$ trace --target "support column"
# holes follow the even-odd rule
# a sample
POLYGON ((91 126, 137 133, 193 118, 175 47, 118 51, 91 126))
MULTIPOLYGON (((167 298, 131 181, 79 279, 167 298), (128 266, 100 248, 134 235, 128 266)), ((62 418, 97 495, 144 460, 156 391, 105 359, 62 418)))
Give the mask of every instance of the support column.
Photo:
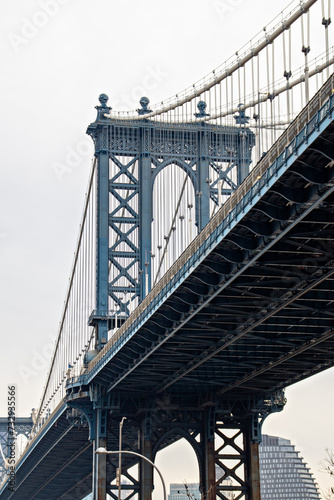
MULTIPOLYGON (((140 487, 140 500, 152 500, 153 480, 153 468, 147 461, 141 460, 139 465, 140 487)), ((151 425, 151 417, 147 416, 142 422, 141 428, 140 437, 141 454, 153 462, 152 446, 151 425)))
POLYGON ((249 129, 241 128, 240 129, 238 142, 237 155, 238 166, 237 169, 237 185, 239 186, 248 175, 249 173, 249 166, 251 162, 251 151, 254 144, 253 135, 249 131, 249 129))
POLYGON ((257 431, 259 427, 258 422, 258 415, 252 415, 247 421, 244 433, 246 456, 245 472, 246 474, 246 482, 248 486, 248 500, 261 500, 260 478, 259 455, 259 445, 261 433, 259 435, 257 431), (256 432, 253 432, 255 428, 256 432))
MULTIPOLYGON (((109 157, 107 148, 108 132, 108 128, 104 126, 99 136, 100 146, 100 150, 98 153, 98 163, 97 202, 98 206, 97 213, 97 279, 96 302, 96 307, 98 314, 107 313, 108 309, 108 271, 109 231, 109 224, 108 220, 109 214, 109 157)), ((101 319, 98 324, 96 341, 98 350, 101 350, 104 345, 108 340, 108 325, 106 320, 101 319)))
POLYGON ((216 500, 216 485, 215 462, 215 442, 214 438, 215 430, 215 412, 214 408, 209 408, 204 412, 203 421, 202 441, 203 453, 203 474, 201 474, 203 483, 202 486, 202 500, 216 500))
POLYGON ((106 500, 107 472, 107 455, 96 455, 95 452, 99 447, 107 448, 107 438, 106 434, 107 430, 107 410, 97 409, 95 410, 95 438, 93 442, 93 482, 92 486, 93 494, 93 500, 106 500))
POLYGON ((149 292, 151 288, 151 238, 152 208, 151 163, 150 144, 151 140, 149 128, 143 128, 141 140, 141 153, 139 165, 139 184, 140 188, 139 197, 139 253, 140 251, 139 263, 141 275, 140 282, 140 301, 142 301, 149 292))
POLYGON ((214 441, 207 440, 205 444, 205 463, 206 475, 205 473, 206 490, 207 494, 202 493, 202 499, 209 500, 216 500, 215 471, 215 450, 214 441))
POLYGON ((198 226, 198 230, 201 231, 210 220, 210 191, 209 168, 208 145, 208 136, 206 131, 205 131, 199 133, 200 138, 199 143, 199 156, 197 164, 197 183, 196 202, 196 221, 198 226))
POLYGON ((97 120, 88 127, 87 132, 93 139, 95 144, 95 156, 97 159, 97 204, 96 209, 97 213, 96 244, 96 298, 95 309, 92 313, 89 319, 89 324, 96 327, 96 335, 95 346, 97 350, 101 350, 108 340, 108 302, 109 292, 108 288, 109 260, 109 153, 110 145, 109 140, 110 120, 104 116, 111 108, 107 106, 108 96, 102 93, 99 97, 100 105, 96 106, 97 112, 97 120))

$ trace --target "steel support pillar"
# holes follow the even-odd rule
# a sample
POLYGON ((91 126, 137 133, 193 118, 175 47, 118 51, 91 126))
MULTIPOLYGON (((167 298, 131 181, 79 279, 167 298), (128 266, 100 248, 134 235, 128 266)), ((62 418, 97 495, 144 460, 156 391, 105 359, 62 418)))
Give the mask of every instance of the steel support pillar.
POLYGON ((150 153, 151 147, 151 137, 149 128, 143 128, 141 140, 141 154, 139 164, 139 184, 140 188, 139 193, 139 242, 140 240, 139 249, 140 254, 139 259, 140 272, 141 274, 140 281, 140 300, 143 300, 149 292, 151 288, 151 225, 153 216, 152 214, 151 161, 151 157, 150 153))
MULTIPOLYGON (((96 314, 102 317, 108 315, 108 293, 109 239, 109 129, 107 125, 100 125, 97 138, 95 155, 97 159, 97 243, 96 251, 97 257, 96 285, 96 314)), ((108 340, 108 320, 100 318, 97 325, 96 348, 100 351, 108 340)), ((99 112, 108 110, 108 107, 100 106, 98 108, 99 112)))
POLYGON ((93 500, 106 500, 107 474, 107 455, 98 455, 94 452, 100 447, 107 448, 107 439, 106 435, 107 429, 107 411, 102 409, 95 409, 95 438, 93 442, 93 482, 92 486, 93 492, 93 500))
POLYGON ((214 408, 210 408, 204 412, 203 419, 202 441, 203 457, 202 465, 203 469, 201 476, 202 480, 202 500, 216 500, 216 484, 215 461, 215 415, 214 408))
POLYGON ((246 478, 246 483, 248 484, 249 490, 248 500, 261 500, 260 478, 259 457, 259 446, 260 436, 254 436, 254 419, 258 416, 253 416, 248 419, 246 423, 246 427, 244 433, 246 456, 245 470, 246 478))
MULTIPOLYGON (((139 466, 140 488, 140 495, 139 500, 152 500, 153 480, 153 467, 147 462, 141 459, 139 466)), ((151 427, 151 417, 147 417, 142 421, 140 435, 140 440, 141 454, 153 462, 152 444, 151 427)))
POLYGON ((251 150, 249 143, 248 136, 248 132, 244 128, 240 128, 239 137, 239 142, 237 152, 237 159, 238 163, 237 174, 237 185, 240 185, 249 173, 249 166, 250 162, 251 150))
POLYGON ((202 499, 209 500, 216 500, 215 471, 215 450, 214 441, 206 440, 204 449, 205 455, 205 464, 204 462, 205 468, 205 492, 202 492, 202 499))
POLYGON ((199 151, 199 155, 197 167, 198 171, 197 178, 196 206, 198 230, 201 231, 210 220, 210 181, 208 149, 208 135, 206 131, 200 132, 199 151))

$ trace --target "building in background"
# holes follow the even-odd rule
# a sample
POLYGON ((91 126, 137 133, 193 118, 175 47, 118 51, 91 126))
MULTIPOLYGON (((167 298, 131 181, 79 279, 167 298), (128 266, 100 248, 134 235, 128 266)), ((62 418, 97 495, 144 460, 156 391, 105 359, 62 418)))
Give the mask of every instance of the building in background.
MULTIPOLYGON (((171 483, 170 486, 170 493, 168 496, 168 500, 185 500, 190 498, 192 500, 201 500, 201 495, 198 483, 171 483)), ((233 492, 224 492, 228 500, 233 500, 235 497, 233 492)), ((226 486, 232 486, 232 482, 230 478, 226 478, 223 482, 226 486)), ((216 466, 216 477, 218 477, 221 472, 220 468, 216 466)))
POLYGON ((189 498, 193 500, 201 500, 201 494, 199 488, 199 483, 190 483, 186 484, 178 483, 171 483, 170 486, 170 492, 168 496, 168 500, 185 500, 189 498))
POLYGON ((295 449, 289 440, 278 437, 263 435, 263 439, 259 449, 260 471, 261 495, 261 500, 272 500, 276 499, 285 500, 320 500, 320 496, 313 476, 303 459, 295 449))
MULTIPOLYGON (((261 493, 261 500, 320 500, 321 498, 315 480, 306 463, 296 450, 289 440, 279 437, 264 435, 259 450, 261 493)), ((184 483, 177 484, 175 483, 170 485, 170 493, 167 500, 185 500, 189 498, 193 500, 197 500, 201 498, 198 483, 191 483, 187 484, 188 494, 184 483)), ((232 500, 235 497, 233 492, 228 492, 228 498, 232 500)), ((230 486, 234 483, 228 478, 224 481, 230 486)), ((217 478, 219 477, 220 469, 216 469, 217 478)))

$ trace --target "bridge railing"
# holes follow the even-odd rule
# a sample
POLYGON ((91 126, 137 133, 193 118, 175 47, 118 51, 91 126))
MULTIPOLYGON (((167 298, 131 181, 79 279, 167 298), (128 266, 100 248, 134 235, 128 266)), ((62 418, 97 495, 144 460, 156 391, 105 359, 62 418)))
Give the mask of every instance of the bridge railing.
POLYGON ((302 141, 311 133, 318 122, 325 116, 329 109, 333 109, 334 99, 334 75, 333 74, 315 95, 308 104, 274 144, 266 155, 253 169, 245 180, 235 192, 219 210, 202 231, 193 241, 140 304, 126 321, 112 337, 102 350, 89 364, 86 373, 90 372, 102 359, 108 350, 120 340, 125 333, 139 318, 145 310, 149 308, 154 299, 160 294, 172 279, 185 265, 194 254, 200 248, 213 232, 232 212, 242 201, 246 204, 248 200, 247 196, 253 188, 274 163, 282 164, 295 150, 302 141))

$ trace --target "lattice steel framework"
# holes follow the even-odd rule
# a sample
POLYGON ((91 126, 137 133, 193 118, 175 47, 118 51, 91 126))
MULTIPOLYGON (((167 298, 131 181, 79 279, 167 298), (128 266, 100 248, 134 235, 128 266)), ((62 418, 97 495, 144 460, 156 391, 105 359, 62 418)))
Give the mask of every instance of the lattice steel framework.
MULTIPOLYGON (((171 175, 172 181, 168 195, 172 201, 173 190, 178 190, 173 207, 171 202, 167 210, 174 214, 170 227, 165 229, 166 253, 174 231, 176 217, 182 218, 178 211, 187 183, 191 186, 193 203, 188 201, 188 208, 194 207, 194 217, 198 232, 208 223, 213 212, 242 182, 248 174, 252 151, 255 141, 254 134, 247 127, 247 118, 242 111, 236 117, 236 127, 214 126, 200 121, 196 123, 161 123, 154 121, 131 121, 113 120, 104 116, 111 110, 107 105, 108 97, 101 93, 96 121, 88 127, 87 133, 93 138, 98 165, 97 200, 98 225, 97 234, 97 288, 96 309, 91 316, 89 323, 98 327, 97 345, 99 349, 108 340, 108 330, 115 327, 129 315, 132 307, 138 305, 152 288, 152 262, 153 252, 151 223, 159 214, 154 213, 153 200, 154 188, 157 177, 168 167, 175 168, 171 175), (184 172, 183 176, 176 177, 176 167, 184 172)), ((205 116, 206 104, 202 100, 198 104, 198 118, 205 116)), ((145 113, 146 102, 142 98, 139 114, 145 113)), ((181 252, 186 245, 181 241, 181 252)))
MULTIPOLYGON (((80 426, 84 421, 77 416, 84 414, 89 424, 90 438, 95 440, 95 447, 104 446, 109 450, 117 449, 119 438, 119 426, 122 416, 126 415, 127 419, 123 428, 122 451, 138 452, 154 462, 158 451, 181 438, 185 439, 191 446, 197 458, 200 488, 203 499, 212 500, 219 498, 225 500, 236 499, 259 500, 259 474, 258 445, 261 440, 261 429, 264 419, 273 412, 282 411, 286 402, 283 391, 279 391, 270 397, 252 396, 242 399, 226 399, 207 406, 189 406, 184 399, 172 400, 161 398, 157 405, 157 399, 130 397, 121 393, 111 396, 101 396, 101 392, 96 391, 95 412, 82 392, 80 399, 74 394, 68 397, 68 405, 73 408, 70 412, 70 421, 80 426)), ((139 460, 125 454, 122 466, 122 475, 127 481, 121 486, 127 500, 138 494, 141 500, 151 499, 153 484, 152 468, 139 460), (138 467, 137 472, 128 472, 136 463, 138 467)), ((110 455, 104 463, 107 493, 113 498, 117 499, 117 485, 113 482, 117 474, 118 456, 110 455)), ((97 471, 101 464, 96 461, 93 471, 97 471)))

